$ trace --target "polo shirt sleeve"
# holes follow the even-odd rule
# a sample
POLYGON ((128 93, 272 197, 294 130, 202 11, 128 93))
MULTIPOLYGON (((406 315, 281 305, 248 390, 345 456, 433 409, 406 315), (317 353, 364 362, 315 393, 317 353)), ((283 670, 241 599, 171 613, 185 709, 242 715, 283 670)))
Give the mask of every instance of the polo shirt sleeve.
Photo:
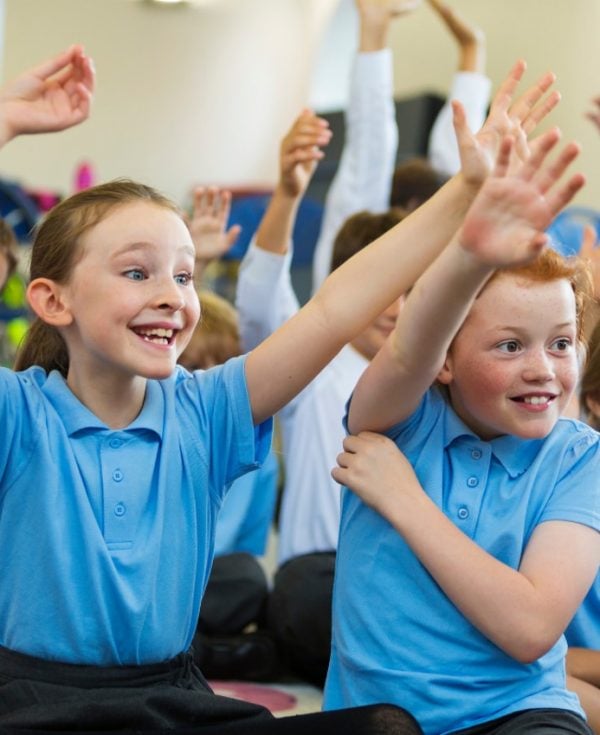
POLYGON ((177 411, 184 430, 188 432, 187 440, 191 440, 202 465, 200 471, 208 476, 209 489, 219 497, 223 495, 228 485, 238 477, 262 465, 270 448, 272 433, 272 418, 255 427, 253 421, 244 368, 246 356, 241 356, 209 370, 189 373, 180 368, 178 375, 177 411))
POLYGON ((39 391, 35 379, 34 370, 45 376, 39 367, 18 373, 6 368, 0 368, 0 423, 1 427, 0 454, 0 499, 14 479, 18 477, 28 462, 37 440, 42 419, 42 409, 39 399, 39 391))
POLYGON ((600 435, 586 427, 584 431, 573 440, 564 452, 561 473, 541 516, 540 522, 558 520, 577 522, 600 531, 600 435))

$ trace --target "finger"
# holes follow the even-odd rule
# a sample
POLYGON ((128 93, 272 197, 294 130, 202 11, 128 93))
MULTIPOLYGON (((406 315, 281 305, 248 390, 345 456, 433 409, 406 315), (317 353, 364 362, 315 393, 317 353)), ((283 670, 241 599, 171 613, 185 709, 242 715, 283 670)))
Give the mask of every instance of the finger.
POLYGON ((520 173, 521 178, 527 181, 532 180, 535 175, 540 169, 549 152, 553 149, 560 139, 560 132, 558 128, 554 128, 541 136, 536 142, 536 148, 534 152, 521 168, 520 173))
POLYGON ((466 117, 466 113, 463 105, 457 100, 452 100, 451 104, 453 115, 453 124, 456 138, 459 150, 474 146, 475 143, 472 132, 469 128, 466 117))
POLYGON ((239 225, 234 225, 226 232, 226 252, 232 249, 238 239, 243 227, 239 225))
POLYGON ((597 242, 597 234, 595 228, 590 225, 585 225, 583 230, 582 239, 580 250, 580 256, 585 259, 594 259, 595 254, 594 252, 597 242))
POLYGON ((509 73, 500 86, 492 102, 491 106, 494 110, 499 109, 508 110, 515 91, 526 69, 526 62, 520 58, 513 66, 509 73))
POLYGON ((538 104, 533 107, 528 115, 522 120, 521 125, 526 134, 529 135, 539 124, 559 103, 561 99, 561 93, 555 90, 538 104))
POLYGON ((536 178, 540 192, 544 194, 562 177, 567 168, 579 154, 581 149, 576 143, 569 143, 562 151, 554 163, 542 170, 536 178))
POLYGON ((539 101, 556 80, 556 75, 552 72, 546 72, 535 84, 524 92, 514 103, 510 109, 510 116, 520 121, 524 120, 530 113, 539 101))
POLYGON ((219 217, 223 220, 224 224, 229 219, 231 204, 231 198, 232 200, 231 191, 222 189, 220 192, 220 208, 219 217))
POLYGON ((29 73, 34 75, 39 78, 46 79, 60 71, 66 66, 71 64, 75 55, 82 52, 83 48, 79 45, 72 45, 69 48, 48 60, 42 62, 31 69, 29 73))
POLYGON ((577 193, 585 184, 585 177, 580 173, 574 175, 564 186, 547 198, 547 200, 554 217, 570 202, 577 193))
POLYGON ((502 141, 499 148, 493 172, 493 176, 500 178, 506 176, 510 165, 511 156, 514 146, 514 140, 509 136, 505 136, 502 141))

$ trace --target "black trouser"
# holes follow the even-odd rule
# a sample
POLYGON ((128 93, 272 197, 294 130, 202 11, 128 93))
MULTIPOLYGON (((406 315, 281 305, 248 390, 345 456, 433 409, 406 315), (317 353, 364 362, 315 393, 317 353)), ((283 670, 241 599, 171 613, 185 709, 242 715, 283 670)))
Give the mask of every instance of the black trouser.
POLYGON ((201 606, 198 630, 207 635, 239 634, 249 623, 261 622, 268 593, 268 582, 263 569, 255 557, 247 553, 240 552, 215 557, 201 606))
POLYGON ((19 732, 85 733, 118 732, 154 733, 169 731, 201 733, 205 735, 286 735, 343 733, 349 735, 422 735, 414 718, 400 708, 382 705, 276 719, 264 707, 213 694, 189 654, 182 654, 167 662, 143 666, 99 667, 57 663, 26 656, 0 647, 0 731, 19 732))
POLYGON ((331 638, 331 613, 335 558, 335 551, 308 554, 290 559, 277 571, 267 610, 268 627, 275 637, 283 661, 292 672, 304 679, 320 687, 324 684, 330 656, 331 638))
POLYGON ((592 731, 584 720, 574 712, 568 710, 552 708, 541 708, 520 711, 473 727, 455 731, 452 735, 593 735, 592 731))

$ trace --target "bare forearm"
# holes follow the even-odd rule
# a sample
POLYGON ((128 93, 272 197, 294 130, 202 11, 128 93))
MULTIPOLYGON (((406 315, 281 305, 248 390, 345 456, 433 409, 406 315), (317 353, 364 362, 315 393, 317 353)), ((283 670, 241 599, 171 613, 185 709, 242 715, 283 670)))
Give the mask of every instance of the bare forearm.
POLYGON ((296 215, 300 201, 300 197, 287 195, 278 186, 274 192, 270 202, 260 224, 256 237, 256 245, 263 250, 279 254, 285 254, 288 250, 296 215))
POLYGON ((486 63, 486 49, 485 44, 478 41, 473 42, 460 46, 459 57, 458 70, 461 71, 485 73, 486 63))
POLYGON ((597 687, 600 687, 600 651, 592 649, 576 647, 570 647, 567 654, 566 665, 568 674, 577 678, 585 681, 597 687))
POLYGON ((506 653, 519 661, 528 662, 539 658, 558 638, 562 630, 550 614, 548 602, 522 573, 497 560, 461 532, 423 492, 418 502, 411 502, 410 513, 398 507, 385 514, 451 601, 478 630, 506 653))

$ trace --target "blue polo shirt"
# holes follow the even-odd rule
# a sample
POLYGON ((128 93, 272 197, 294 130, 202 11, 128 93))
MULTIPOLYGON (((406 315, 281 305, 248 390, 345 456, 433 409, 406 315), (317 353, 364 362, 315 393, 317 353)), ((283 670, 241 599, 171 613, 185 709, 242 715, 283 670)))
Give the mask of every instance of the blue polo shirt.
POLYGON ((74 396, 59 373, 35 368, 19 373, 0 369, 0 557, 3 563, 0 590, 0 646, 49 660, 100 665, 142 664, 167 660, 190 646, 212 560, 216 520, 226 487, 233 479, 260 465, 270 446, 271 421, 254 429, 246 387, 243 357, 216 368, 191 374, 179 367, 168 380, 148 381, 144 406, 136 420, 124 430, 110 430, 74 396))
MULTIPOLYGON (((380 702, 393 703, 406 708, 416 717, 426 734, 448 733, 528 708, 553 707, 582 712, 575 695, 565 690, 564 657, 566 646, 563 636, 543 657, 530 664, 521 664, 503 652, 481 633, 454 606, 392 526, 347 489, 343 492, 340 538, 335 574, 332 654, 323 701, 326 709, 380 702)), ((462 423, 437 388, 430 389, 413 415, 388 432, 408 458, 428 495, 466 535, 502 562, 516 569, 536 525, 551 520, 574 521, 600 530, 599 495, 600 469, 600 436, 581 422, 561 420, 545 440, 525 440, 507 435, 483 442, 462 423)))

